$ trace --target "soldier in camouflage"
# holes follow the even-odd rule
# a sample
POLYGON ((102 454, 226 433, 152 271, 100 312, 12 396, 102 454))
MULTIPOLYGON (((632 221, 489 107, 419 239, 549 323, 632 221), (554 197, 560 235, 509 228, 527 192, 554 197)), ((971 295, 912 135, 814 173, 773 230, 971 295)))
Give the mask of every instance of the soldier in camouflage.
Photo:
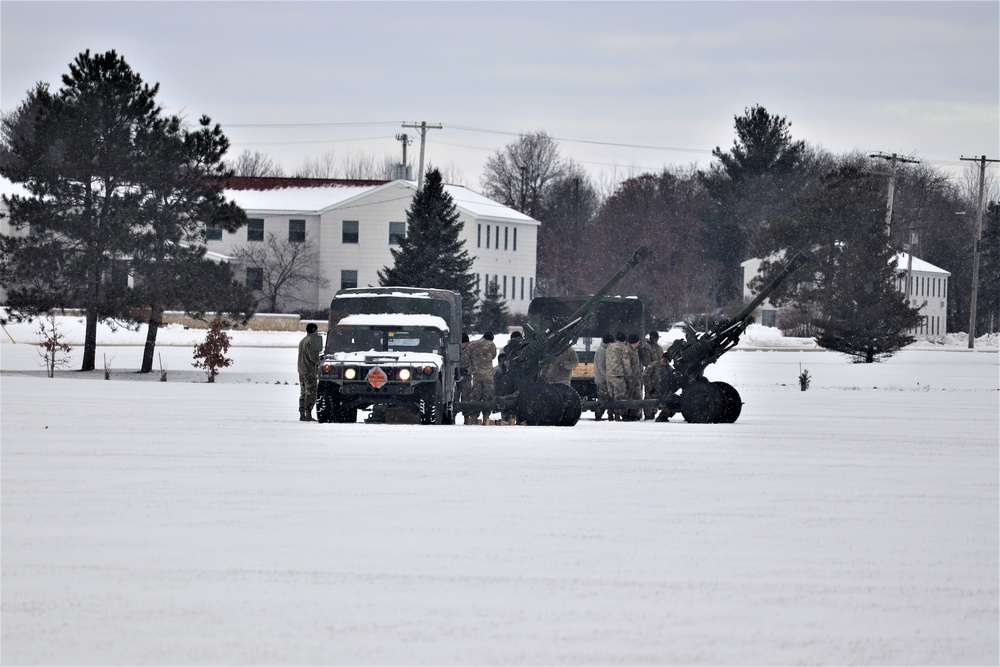
POLYGON ((571 343, 568 348, 555 357, 543 368, 539 374, 539 379, 550 384, 558 384, 571 385, 572 373, 579 363, 579 359, 578 354, 571 343))
POLYGON ((300 393, 299 405, 300 413, 300 421, 315 421, 311 414, 317 398, 318 374, 317 366, 323 347, 322 337, 318 332, 318 326, 314 323, 308 323, 306 329, 307 335, 301 339, 298 346, 297 369, 299 377, 300 393))
MULTIPOLYGON (((608 347, 606 365, 606 376, 610 401, 627 400, 627 380, 632 374, 631 360, 628 353, 627 336, 622 332, 616 332, 615 341, 608 347)), ((625 421, 625 411, 621 409, 616 409, 609 411, 611 421, 625 421)))
MULTIPOLYGON (((658 342, 659 334, 655 331, 649 331, 646 343, 648 349, 650 362, 646 364, 643 374, 643 384, 646 399, 655 399, 659 397, 659 373, 653 378, 653 371, 657 369, 661 363, 664 351, 658 342)), ((656 408, 645 408, 644 415, 646 420, 653 420, 656 416, 656 408)))
MULTIPOLYGON (((467 349, 469 368, 472 377, 471 384, 470 401, 491 401, 495 399, 493 359, 497 356, 497 348, 493 341, 495 335, 487 330, 479 340, 470 343, 467 349)), ((480 423, 479 418, 480 412, 466 412, 465 417, 465 424, 480 423)), ((482 414, 484 424, 489 418, 490 412, 485 410, 482 414)))

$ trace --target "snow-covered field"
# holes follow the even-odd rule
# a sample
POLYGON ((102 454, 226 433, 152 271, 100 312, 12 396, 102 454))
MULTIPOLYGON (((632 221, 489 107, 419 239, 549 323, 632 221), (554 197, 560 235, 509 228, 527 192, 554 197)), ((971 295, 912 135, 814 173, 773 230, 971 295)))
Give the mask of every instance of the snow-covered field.
MULTIPOLYGON (((191 366, 193 346, 205 331, 163 330, 159 349, 169 379, 137 375, 144 333, 101 331, 97 365, 110 358, 114 377, 68 370, 49 380, 39 364, 34 325, 8 325, 0 346, 2 441, 2 662, 17 664, 999 664, 1000 506, 1000 386, 996 337, 980 339, 970 352, 963 337, 916 345, 881 364, 861 365, 758 327, 708 373, 739 388, 746 404, 739 422, 727 425, 592 422, 589 412, 575 428, 315 424, 298 422, 294 349, 300 333, 234 332, 233 365, 210 384, 191 366), (811 372, 811 389, 798 390, 800 368, 811 372)), ((75 319, 60 324, 80 342, 75 319)))

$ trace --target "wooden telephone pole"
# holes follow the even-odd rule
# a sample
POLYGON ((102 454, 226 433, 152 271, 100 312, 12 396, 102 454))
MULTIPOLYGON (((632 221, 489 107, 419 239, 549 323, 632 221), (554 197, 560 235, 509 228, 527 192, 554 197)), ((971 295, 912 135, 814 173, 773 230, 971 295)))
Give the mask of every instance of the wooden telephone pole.
POLYGON ((882 174, 890 177, 888 189, 886 223, 886 233, 887 237, 891 237, 891 223, 893 208, 894 193, 897 169, 898 163, 919 163, 919 160, 900 156, 895 153, 888 155, 881 153, 875 153, 868 157, 883 159, 890 161, 890 174, 882 174))
POLYGON ((973 350, 976 335, 977 297, 979 282, 979 273, 981 253, 981 241, 984 211, 985 175, 986 164, 1000 161, 996 159, 988 159, 984 155, 977 158, 966 158, 962 155, 961 160, 979 162, 980 174, 976 226, 974 240, 972 280, 972 290, 970 300, 970 311, 968 348, 973 350))
POLYGON ((420 130, 420 149, 418 173, 417 188, 418 191, 422 190, 422 186, 424 171, 424 165, 425 145, 426 133, 428 129, 442 129, 442 125, 429 125, 425 122, 421 122, 419 125, 415 124, 403 124, 402 127, 416 129, 420 130))

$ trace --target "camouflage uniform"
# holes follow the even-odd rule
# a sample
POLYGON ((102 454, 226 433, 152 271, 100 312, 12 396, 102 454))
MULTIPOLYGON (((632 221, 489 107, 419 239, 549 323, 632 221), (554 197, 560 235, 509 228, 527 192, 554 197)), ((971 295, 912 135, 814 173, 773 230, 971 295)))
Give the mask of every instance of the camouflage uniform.
POLYGON ((300 420, 307 421, 313 421, 311 413, 317 399, 318 371, 317 367, 323 347, 322 336, 314 331, 302 338, 298 346, 297 370, 299 375, 300 395, 299 403, 300 415, 300 420))
MULTIPOLYGON (((659 372, 656 373, 655 380, 647 379, 647 376, 652 377, 653 372, 651 368, 658 369, 663 355, 663 350, 659 343, 649 339, 645 344, 649 352, 649 362, 644 369, 643 378, 643 384, 645 392, 645 398, 650 399, 658 398, 660 394, 659 389, 659 372)), ((645 419, 650 420, 654 419, 656 415, 656 408, 646 408, 644 412, 645 414, 645 419)))
MULTIPOLYGON (((470 343, 467 349, 469 368, 472 377, 469 401, 490 401, 495 399, 493 360, 497 354, 497 348, 493 341, 484 337, 470 343)), ((479 419, 480 412, 467 412, 466 417, 466 423, 479 419)), ((487 410, 482 413, 484 419, 488 419, 490 414, 487 410)))
POLYGON ((542 370, 539 375, 539 379, 551 384, 558 384, 571 385, 572 373, 579 363, 579 358, 575 349, 571 346, 565 350, 550 361, 542 370))
POLYGON ((460 348, 459 375, 457 382, 457 392, 456 401, 469 400, 471 393, 472 380, 471 371, 469 370, 468 351, 467 351, 469 343, 463 342, 460 348))
MULTIPOLYGON (((642 400, 642 373, 643 367, 638 348, 641 344, 641 340, 636 344, 629 343, 626 348, 630 363, 630 372, 626 379, 626 393, 629 400, 642 400)), ((628 420, 633 421, 638 421, 641 417, 642 412, 638 409, 629 409, 625 411, 628 420)))
MULTIPOLYGON (((594 378, 596 387, 597 401, 605 401, 609 399, 609 393, 606 372, 608 343, 602 342, 595 352, 594 365, 594 378)), ((605 412, 600 409, 595 409, 595 420, 601 420, 605 412)))
MULTIPOLYGON (((631 360, 627 351, 628 345, 623 341, 616 341, 608 346, 606 362, 606 377, 610 401, 627 400, 627 392, 626 379, 631 376, 632 372, 631 360)), ((622 419, 624 415, 624 410, 617 409, 610 411, 613 419, 622 419)))

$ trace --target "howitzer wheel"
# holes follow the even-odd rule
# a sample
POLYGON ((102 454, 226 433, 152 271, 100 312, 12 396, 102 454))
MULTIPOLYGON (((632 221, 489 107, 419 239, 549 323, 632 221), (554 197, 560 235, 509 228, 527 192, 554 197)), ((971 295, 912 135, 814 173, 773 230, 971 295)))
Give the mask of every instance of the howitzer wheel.
POLYGON ((681 412, 685 420, 690 423, 719 423, 723 409, 723 394, 721 389, 713 383, 706 381, 698 381, 686 388, 681 395, 681 412))
POLYGON ((720 390, 722 397, 722 406, 719 423, 734 423, 739 417, 741 413, 743 404, 739 392, 731 385, 725 382, 717 381, 712 383, 720 390))
POLYGON ((518 422, 530 425, 561 425, 565 408, 565 396, 553 385, 542 382, 536 382, 527 386, 518 393, 514 409, 518 422))
POLYGON ((571 385, 557 384, 552 385, 560 394, 563 404, 563 410, 561 418, 557 425, 562 426, 573 426, 578 422, 582 412, 582 400, 578 392, 571 385))

